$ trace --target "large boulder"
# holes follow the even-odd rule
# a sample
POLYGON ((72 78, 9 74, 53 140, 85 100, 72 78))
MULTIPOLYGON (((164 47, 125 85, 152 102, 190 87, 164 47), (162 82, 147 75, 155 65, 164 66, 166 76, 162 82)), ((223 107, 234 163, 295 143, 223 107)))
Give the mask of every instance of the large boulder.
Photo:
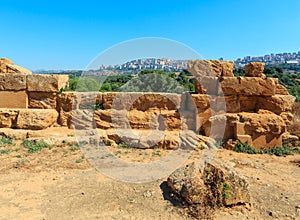
POLYGON ((28 75, 26 74, 31 74, 33 73, 29 70, 23 67, 16 65, 10 60, 6 58, 0 58, 0 73, 12 73, 23 74, 28 75))
POLYGON ((231 206, 250 203, 250 195, 247 180, 237 172, 231 165, 215 160, 208 163, 202 168, 197 167, 196 163, 189 164, 182 168, 180 168, 175 171, 168 177, 167 182, 168 185, 182 203, 188 206, 193 215, 200 219, 211 219, 215 210, 216 209, 222 206, 231 206))

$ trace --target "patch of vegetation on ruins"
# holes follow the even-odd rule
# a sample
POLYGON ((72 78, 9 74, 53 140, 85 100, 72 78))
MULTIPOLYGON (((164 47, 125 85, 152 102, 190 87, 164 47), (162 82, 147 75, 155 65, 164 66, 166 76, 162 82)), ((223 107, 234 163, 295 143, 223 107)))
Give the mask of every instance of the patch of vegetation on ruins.
POLYGON ((300 154, 300 147, 292 147, 284 145, 283 146, 279 146, 269 149, 256 149, 250 146, 247 142, 245 143, 238 142, 234 147, 233 150, 236 152, 240 153, 257 154, 266 154, 278 156, 283 156, 292 155, 296 153, 300 154))

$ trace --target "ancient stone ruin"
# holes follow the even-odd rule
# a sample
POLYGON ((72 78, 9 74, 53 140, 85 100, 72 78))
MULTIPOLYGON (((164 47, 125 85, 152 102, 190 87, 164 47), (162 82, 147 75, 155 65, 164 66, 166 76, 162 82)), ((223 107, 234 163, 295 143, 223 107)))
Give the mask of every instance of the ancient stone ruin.
POLYGON ((279 84, 278 79, 266 78, 263 73, 264 65, 260 63, 251 63, 245 67, 245 77, 234 77, 233 72, 233 62, 212 60, 208 61, 201 60, 191 61, 188 65, 188 70, 195 75, 196 94, 175 94, 167 93, 163 94, 155 93, 101 93, 89 92, 85 93, 69 92, 59 92, 68 85, 68 75, 29 74, 32 72, 15 65, 10 61, 2 58, 0 62, 0 127, 3 134, 3 128, 35 130, 42 130, 51 127, 59 127, 84 129, 86 127, 92 127, 99 130, 105 130, 110 144, 117 142, 120 138, 113 134, 114 128, 131 129, 138 131, 146 131, 150 129, 165 130, 170 131, 170 137, 159 142, 160 147, 172 148, 176 144, 172 139, 172 134, 177 134, 182 130, 191 130, 198 134, 214 137, 233 145, 236 141, 247 142, 256 148, 281 146, 283 141, 293 137, 288 132, 288 128, 292 121, 293 116, 291 112, 294 99, 283 86, 279 84), (218 132, 218 128, 221 124, 225 126, 225 130, 218 132), (91 106, 99 106, 96 110, 91 111, 91 106), (129 116, 124 123, 124 115, 129 116), (156 120, 159 116, 163 120, 156 120), (214 134, 210 133, 214 129, 214 134))
POLYGON ((191 95, 196 99, 195 102, 198 108, 198 118, 200 121, 197 128, 205 133, 205 135, 209 135, 212 125, 217 127, 221 124, 226 123, 225 133, 222 137, 223 141, 228 141, 229 144, 238 141, 245 143, 245 141, 256 148, 269 148, 282 145, 284 141, 288 141, 289 138, 294 138, 288 133, 288 128, 291 124, 293 118, 292 109, 295 98, 289 94, 286 88, 278 83, 278 79, 272 78, 268 78, 263 74, 264 68, 264 63, 251 63, 245 66, 245 77, 234 77, 233 72, 233 62, 209 61, 197 60, 199 61, 191 61, 188 66, 189 71, 193 73, 195 78, 196 95, 191 95), (212 105, 205 105, 199 104, 208 102, 205 100, 213 100, 212 105), (225 102, 225 104, 219 108, 221 102, 225 102), (215 115, 211 117, 212 113, 215 115))

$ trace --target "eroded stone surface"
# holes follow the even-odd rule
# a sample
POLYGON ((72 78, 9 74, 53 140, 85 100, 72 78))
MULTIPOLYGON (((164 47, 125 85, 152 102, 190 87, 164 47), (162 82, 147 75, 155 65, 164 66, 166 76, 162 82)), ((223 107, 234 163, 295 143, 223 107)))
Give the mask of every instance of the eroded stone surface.
POLYGON ((16 127, 19 129, 23 129, 40 130, 45 129, 51 126, 55 123, 57 122, 58 114, 56 110, 52 109, 20 109, 17 121, 17 123, 16 127))

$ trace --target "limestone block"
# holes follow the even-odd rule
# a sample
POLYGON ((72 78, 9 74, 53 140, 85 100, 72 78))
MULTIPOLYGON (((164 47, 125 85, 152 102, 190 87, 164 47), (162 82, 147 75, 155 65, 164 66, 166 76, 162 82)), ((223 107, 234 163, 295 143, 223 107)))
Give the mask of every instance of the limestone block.
POLYGON ((77 99, 76 101, 75 96, 76 92, 64 92, 60 94, 58 94, 57 99, 57 103, 58 109, 60 109, 64 111, 70 111, 74 108, 76 109, 80 106, 77 103, 77 99))
POLYGON ((0 108, 0 128, 14 128, 16 125, 17 118, 19 113, 19 110, 17 109, 6 109, 0 108))
POLYGON ((196 119, 195 126, 197 131, 201 129, 202 129, 203 125, 210 119, 210 117, 214 115, 214 111, 213 113, 212 109, 209 108, 204 111, 200 112, 198 112, 196 119))
POLYGON ((33 73, 29 70, 23 67, 16 65, 10 60, 6 58, 0 58, 0 73, 4 73, 17 74, 31 74, 33 73))
POLYGON ((180 107, 181 100, 181 96, 180 94, 170 93, 144 93, 140 96, 137 99, 137 94, 132 93, 128 94, 131 96, 131 100, 134 100, 132 105, 132 109, 136 109, 141 111, 145 111, 149 109, 174 110, 179 109, 180 107))
POLYGON ((58 117, 58 113, 56 110, 52 109, 20 109, 19 115, 17 121, 17 128, 20 129, 40 130, 45 129, 53 125, 57 121, 58 117))
POLYGON ((38 74, 34 74, 32 75, 28 75, 27 78, 27 90, 31 92, 56 92, 61 91, 59 90, 68 86, 68 84, 69 79, 68 75, 54 75, 42 74, 36 75, 38 74))
POLYGON ((240 121, 244 123, 245 123, 245 134, 251 135, 253 137, 261 135, 277 135, 284 133, 286 130, 286 125, 282 118, 279 116, 273 113, 268 113, 270 114, 264 113, 265 114, 249 113, 244 112, 238 114, 240 117, 240 121))
POLYGON ((17 74, 0 74, 0 91, 9 91, 7 90, 13 91, 26 90, 26 77, 25 75, 17 74))
POLYGON ((271 78, 264 78, 266 79, 255 77, 239 77, 239 83, 240 81, 239 90, 239 94, 245 96, 271 96, 275 95, 275 88, 276 88, 274 80, 271 78))
POLYGON ((234 77, 233 73, 234 63, 231 61, 208 60, 207 60, 193 60, 188 63, 188 71, 192 73, 195 76, 209 76, 214 77, 227 76, 234 77))
POLYGON ((264 68, 265 64, 261 62, 252 62, 248 64, 245 67, 245 76, 248 77, 260 77, 264 76, 263 71, 264 73, 264 68))
POLYGON ((221 112, 226 113, 224 112, 231 113, 235 113, 240 112, 240 106, 239 97, 235 95, 232 95, 228 96, 224 96, 210 97, 210 107, 216 112, 221 112))
POLYGON ((249 135, 237 135, 236 139, 240 142, 244 144, 246 143, 250 145, 251 147, 253 145, 251 136, 249 135))
POLYGON ((209 119, 203 126, 204 131, 206 136, 207 136, 218 139, 219 140, 224 140, 233 139, 235 135, 234 134, 234 124, 239 121, 239 117, 237 114, 233 113, 228 113, 226 114, 214 115, 211 117, 209 119))
POLYGON ((289 95, 289 93, 287 89, 287 88, 280 84, 279 79, 277 78, 272 78, 275 83, 276 88, 275 89, 275 94, 282 95, 289 95))
POLYGON ((271 134, 259 135, 257 135, 252 137, 252 143, 253 147, 257 149, 266 148, 272 148, 278 146, 276 147, 282 146, 282 134, 273 134, 269 133, 271 134))
POLYGON ((240 96, 239 98, 240 108, 240 112, 255 112, 257 108, 257 103, 258 97, 256 96, 240 96))
POLYGON ((72 116, 72 111, 65 111, 61 109, 59 111, 58 124, 65 127, 72 128, 71 124, 72 116))
POLYGON ((27 108, 28 106, 28 97, 26 91, 0 91, 0 108, 27 108))
POLYGON ((293 105, 295 101, 295 97, 290 95, 273 95, 275 96, 267 97, 258 97, 257 108, 257 110, 262 109, 268 110, 275 113, 276 114, 280 115, 283 112, 291 112, 292 110, 293 105))
POLYGON ((112 122, 110 110, 103 110, 99 109, 101 110, 96 110, 94 113, 94 120, 96 124, 96 127, 102 129, 106 129, 113 128, 112 123, 110 122, 112 122))
POLYGON ((235 122, 234 125, 234 132, 236 138, 238 135, 245 135, 245 124, 240 122, 235 122))
POLYGON ((202 77, 195 78, 195 89, 196 93, 201 94, 213 95, 217 95, 219 92, 219 83, 220 85, 219 79, 218 77, 204 76, 200 76, 202 77))
POLYGON ((220 76, 227 77, 234 77, 233 71, 234 67, 234 62, 232 61, 223 61, 221 62, 222 66, 222 75, 220 76))
POLYGON ((125 110, 135 109, 143 111, 154 108, 174 110, 179 109, 181 100, 181 95, 177 94, 165 93, 160 94, 158 93, 116 93, 110 92, 112 93, 102 93, 102 101, 104 109, 109 109, 113 108, 117 110, 122 110, 127 109, 125 110))
POLYGON ((28 95, 29 101, 28 108, 45 109, 56 109, 57 101, 57 93, 39 92, 29 92, 28 95))
POLYGON ((188 71, 192 73, 195 77, 201 76, 207 76, 216 77, 221 76, 222 70, 222 66, 220 62, 221 61, 215 62, 210 62, 206 60, 193 60, 188 62, 188 71))
POLYGON ((187 106, 188 104, 188 108, 186 109, 191 109, 191 110, 196 107, 199 110, 197 111, 202 111, 207 109, 208 107, 209 109, 210 103, 209 96, 205 94, 192 94, 190 99, 186 100, 188 101, 187 106), (190 103, 191 102, 193 103, 190 103))
POLYGON ((238 95, 240 92, 240 87, 238 78, 234 77, 222 77, 220 81, 220 85, 218 94, 221 95, 238 95))
POLYGON ((102 103, 102 93, 96 92, 77 92, 76 94, 75 92, 76 99, 80 109, 88 109, 101 107, 102 103))

